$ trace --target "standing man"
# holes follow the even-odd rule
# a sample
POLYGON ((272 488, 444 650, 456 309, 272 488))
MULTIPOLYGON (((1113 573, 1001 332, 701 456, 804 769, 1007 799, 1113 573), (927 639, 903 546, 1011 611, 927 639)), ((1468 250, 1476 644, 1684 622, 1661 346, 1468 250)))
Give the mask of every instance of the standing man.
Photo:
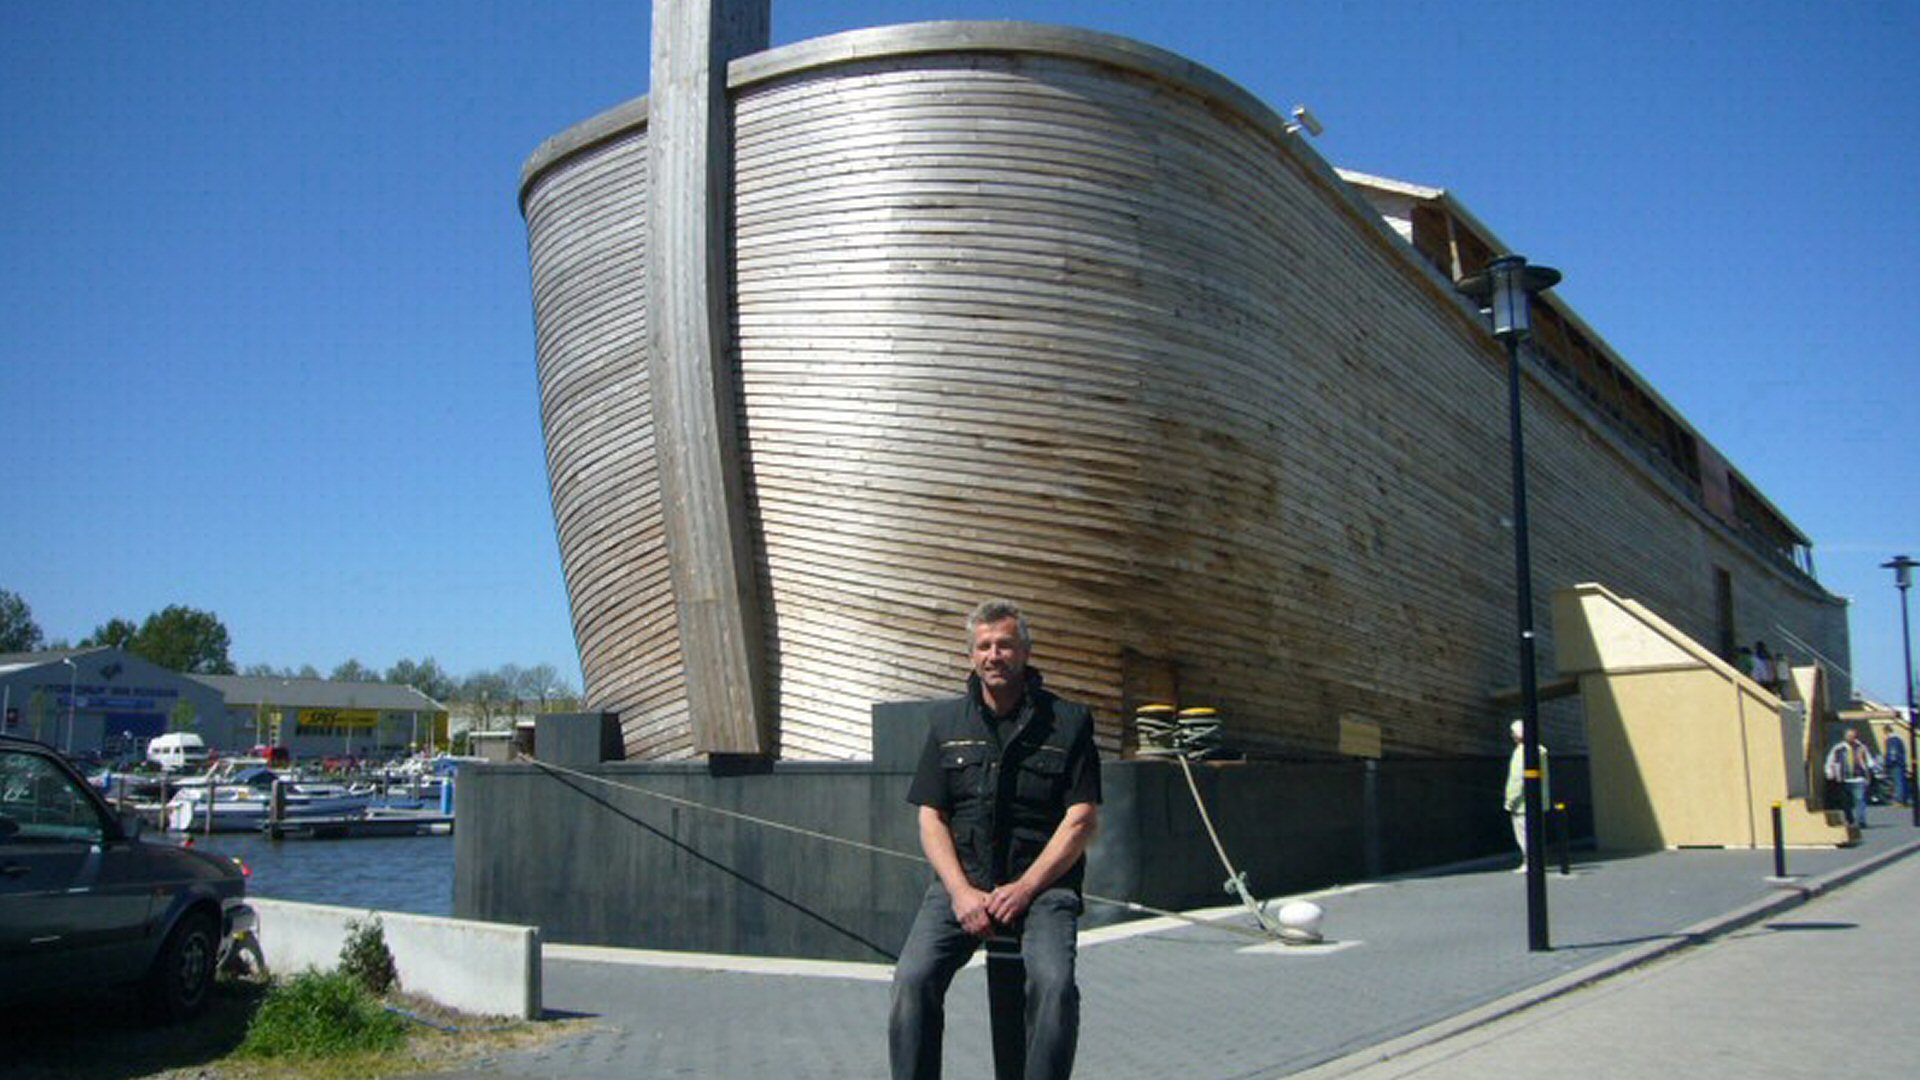
MULTIPOLYGON (((1504 796, 1504 806, 1510 816, 1515 839, 1521 854, 1521 864, 1513 873, 1525 873, 1527 868, 1526 817, 1524 791, 1524 720, 1516 719, 1510 723, 1510 732, 1514 747, 1511 755, 1504 796)), ((1541 804, 1543 814, 1551 807, 1547 748, 1543 744, 1539 751, 1541 778, 1541 804)))
POLYGON ((921 846, 938 879, 927 890, 896 965, 889 1030, 892 1076, 898 1080, 932 1080, 941 1074, 945 995, 956 972, 987 938, 1017 938, 1026 970, 1025 1061, 1028 1080, 1063 1080, 1071 1074, 1077 1042, 1079 1002, 1075 968, 1085 850, 1095 834, 1101 781, 1090 710, 1045 691, 1039 672, 1028 665, 1032 636, 1024 616, 1011 601, 993 600, 980 604, 967 619, 972 671, 965 696, 938 708, 907 801, 917 804, 921 846))
POLYGON ((1832 747, 1825 762, 1825 773, 1828 779, 1843 783, 1849 796, 1848 821, 1860 829, 1866 828, 1870 784, 1875 762, 1871 749, 1860 740, 1858 730, 1850 727, 1845 732, 1843 740, 1832 747))
POLYGON ((1908 807, 1912 794, 1908 789, 1908 761, 1905 741, 1897 728, 1890 730, 1886 744, 1885 769, 1890 779, 1894 804, 1908 807))
POLYGON ((1752 676, 1754 680, 1770 691, 1774 691, 1777 687, 1778 675, 1774 659, 1764 641, 1758 641, 1753 651, 1753 669, 1752 676))

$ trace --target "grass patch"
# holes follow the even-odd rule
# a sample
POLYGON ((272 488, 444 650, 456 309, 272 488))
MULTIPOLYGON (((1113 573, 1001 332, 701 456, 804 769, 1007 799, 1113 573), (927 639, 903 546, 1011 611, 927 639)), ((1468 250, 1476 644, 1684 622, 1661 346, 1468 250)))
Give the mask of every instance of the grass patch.
POLYGON ((471 1016, 442 1008, 422 999, 394 994, 391 1003, 456 1032, 444 1032, 393 1016, 402 1026, 403 1040, 396 1048, 327 1058, 265 1057, 241 1052, 271 992, 268 983, 247 979, 222 979, 215 988, 207 1010, 189 1022, 168 1025, 146 1021, 132 993, 109 992, 0 1010, 0 1076, 8 1080, 369 1080, 451 1070, 481 1057, 538 1045, 588 1029, 591 1023, 577 1020, 533 1022, 471 1016))
POLYGON ((254 1016, 237 1055, 246 1058, 310 1060, 389 1053, 406 1043, 405 1020, 386 1011, 382 1003, 354 975, 341 972, 324 973, 310 970, 300 973, 268 992, 254 1016))

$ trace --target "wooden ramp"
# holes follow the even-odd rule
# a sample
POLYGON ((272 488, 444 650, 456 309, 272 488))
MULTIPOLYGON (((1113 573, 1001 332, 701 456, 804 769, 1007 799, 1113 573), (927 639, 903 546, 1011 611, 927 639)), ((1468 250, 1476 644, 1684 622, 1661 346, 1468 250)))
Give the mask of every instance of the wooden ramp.
POLYGON ((1792 702, 1751 680, 1640 603, 1617 596, 1596 583, 1555 591, 1553 605, 1556 662, 1561 675, 1577 677, 1587 723, 1597 842, 1606 850, 1643 850, 1694 846, 1769 847, 1772 843, 1771 807, 1781 803, 1784 841, 1794 846, 1841 845, 1858 839, 1840 813, 1811 806, 1807 743, 1809 718, 1826 715, 1824 681, 1818 668, 1794 669, 1792 702))

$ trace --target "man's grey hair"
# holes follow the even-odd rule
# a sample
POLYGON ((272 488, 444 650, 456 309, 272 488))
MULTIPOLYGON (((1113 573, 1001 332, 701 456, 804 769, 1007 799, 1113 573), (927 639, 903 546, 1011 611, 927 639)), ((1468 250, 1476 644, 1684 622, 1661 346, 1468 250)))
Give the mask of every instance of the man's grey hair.
POLYGON ((970 640, 981 626, 1000 622, 1010 618, 1016 620, 1018 640, 1023 647, 1030 648, 1033 642, 1029 624, 1023 612, 1014 602, 1003 599, 991 599, 981 603, 973 609, 967 620, 967 630, 970 640))

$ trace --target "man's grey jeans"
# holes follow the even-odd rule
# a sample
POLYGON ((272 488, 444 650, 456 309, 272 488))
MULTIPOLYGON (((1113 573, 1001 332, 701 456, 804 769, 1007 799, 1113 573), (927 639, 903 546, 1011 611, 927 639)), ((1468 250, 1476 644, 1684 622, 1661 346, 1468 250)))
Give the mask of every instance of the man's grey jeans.
MULTIPOLYGON (((938 880, 929 887, 895 967, 889 1028, 890 1058, 894 1080, 936 1080, 941 1074, 945 996, 954 977, 983 942, 965 931, 954 917, 950 895, 938 880)), ((1069 888, 1050 888, 1039 895, 1029 909, 1019 932, 1020 953, 1025 965, 1026 1077, 1030 1080, 1064 1080, 1072 1073, 1079 1021, 1079 994, 1075 978, 1078 920, 1084 906, 1080 897, 1069 888)))

